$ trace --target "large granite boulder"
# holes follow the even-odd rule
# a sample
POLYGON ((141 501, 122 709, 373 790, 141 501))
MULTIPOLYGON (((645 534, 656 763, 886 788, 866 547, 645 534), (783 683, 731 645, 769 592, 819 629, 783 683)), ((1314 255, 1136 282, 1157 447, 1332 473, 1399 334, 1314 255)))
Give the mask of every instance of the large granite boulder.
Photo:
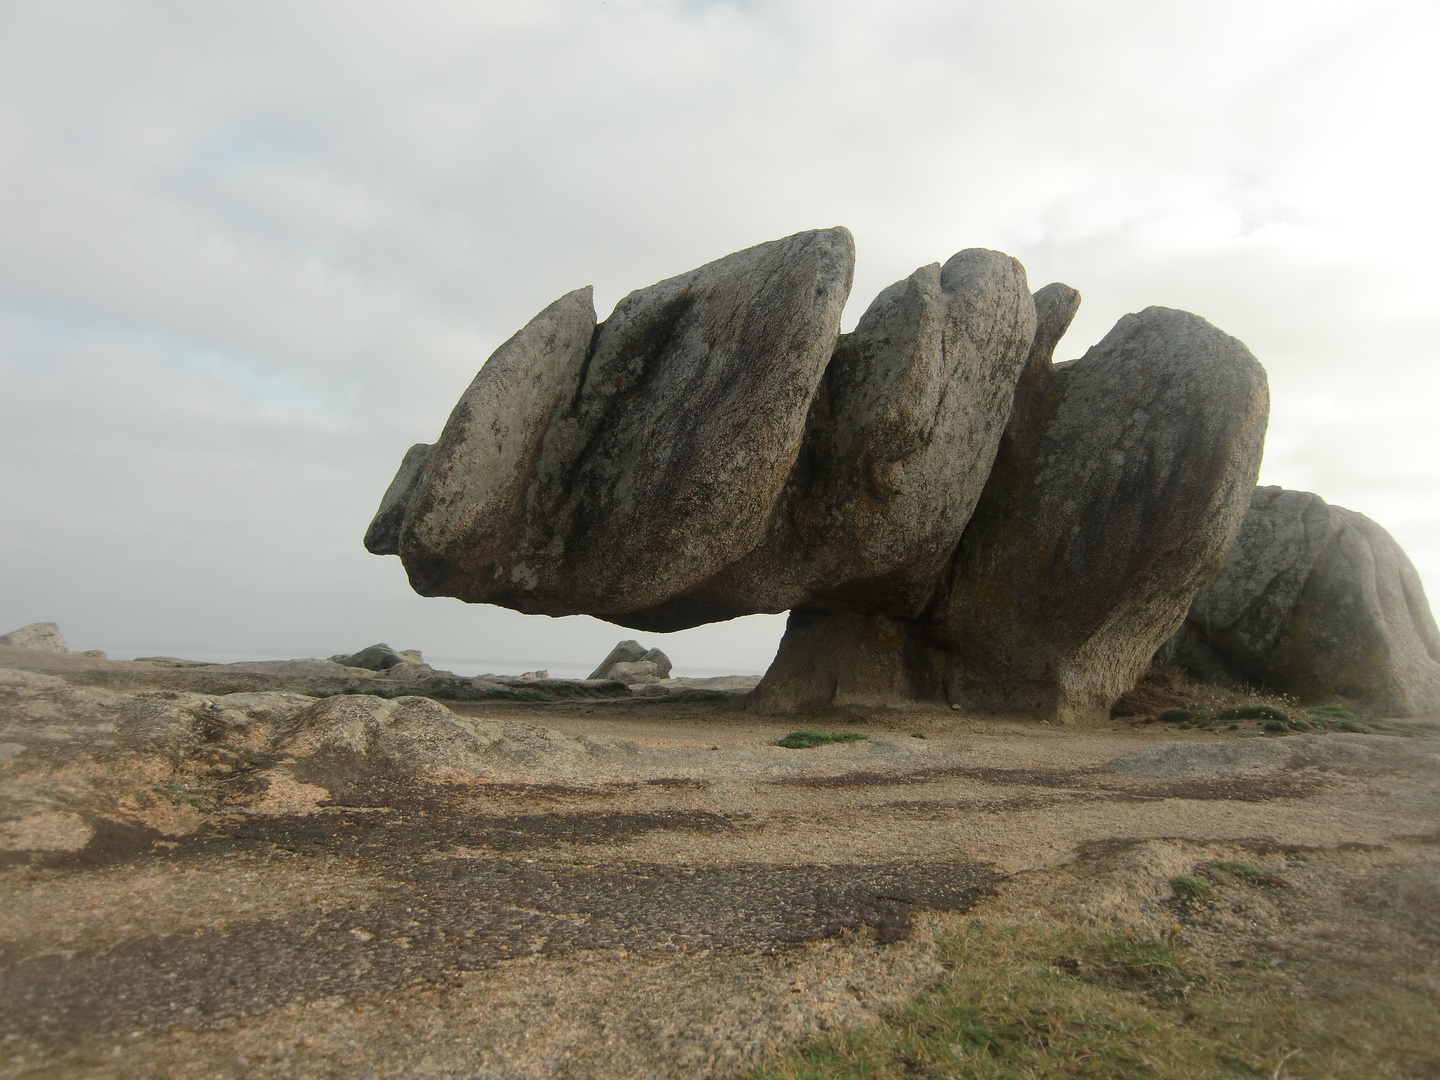
POLYGON ((388 539, 396 501, 406 501, 397 547, 416 591, 551 615, 591 613, 625 625, 628 613, 657 605, 738 558, 760 542, 799 449, 810 404, 833 349, 853 272, 853 240, 844 228, 807 232, 742 251, 627 296, 597 328, 588 288, 558 300, 495 353, 465 393, 412 485, 403 468, 374 527, 379 540, 388 539))
POLYGON ((943 267, 932 263, 881 292, 851 333, 841 338, 811 405, 798 458, 770 517, 764 541, 739 560, 685 593, 653 609, 631 614, 628 624, 663 631, 754 612, 779 612, 801 607, 884 612, 896 618, 917 618, 924 610, 982 490, 1011 409, 1015 383, 1035 333, 1035 314, 1023 267, 1013 257, 979 248, 955 254, 943 267))
MULTIPOLYGON (((1243 344, 1191 313, 1154 307, 1126 317, 1079 361, 1053 366, 1042 353, 1031 357, 997 461, 932 611, 931 638, 946 649, 946 690, 949 700, 964 707, 1021 711, 1062 721, 1103 718, 1182 620, 1195 593, 1218 572, 1241 526, 1259 468, 1268 414, 1268 387, 1264 370, 1243 344)), ((1073 313, 1074 300, 1058 291, 1040 306, 1073 313)))
POLYGON ((1255 489, 1237 541, 1219 574, 1196 595, 1183 626, 1160 652, 1160 659, 1177 663, 1196 677, 1225 684, 1246 683, 1292 694, 1308 704, 1339 698, 1391 716, 1440 715, 1440 635, 1419 576, 1402 549, 1384 529, 1362 514, 1328 504, 1315 494, 1272 487, 1255 489))

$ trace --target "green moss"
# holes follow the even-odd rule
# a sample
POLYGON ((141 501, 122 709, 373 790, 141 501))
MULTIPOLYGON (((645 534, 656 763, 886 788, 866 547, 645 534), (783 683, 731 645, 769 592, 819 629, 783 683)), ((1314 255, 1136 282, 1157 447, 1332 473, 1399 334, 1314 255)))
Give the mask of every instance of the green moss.
POLYGON ((1180 708, 1172 708, 1160 713, 1157 719, 1162 722, 1171 723, 1189 724, 1193 722, 1203 714, 1203 707, 1194 703, 1180 708))
POLYGON ((1275 706, 1265 705, 1244 705, 1221 710, 1215 714, 1214 719, 1221 721, 1244 720, 1277 721, 1290 722, 1290 715, 1284 710, 1275 706))
POLYGON ((843 732, 833 733, 809 730, 792 732, 778 741, 775 745, 791 749, 804 749, 828 744, 841 743, 866 740, 868 736, 855 732, 843 732))

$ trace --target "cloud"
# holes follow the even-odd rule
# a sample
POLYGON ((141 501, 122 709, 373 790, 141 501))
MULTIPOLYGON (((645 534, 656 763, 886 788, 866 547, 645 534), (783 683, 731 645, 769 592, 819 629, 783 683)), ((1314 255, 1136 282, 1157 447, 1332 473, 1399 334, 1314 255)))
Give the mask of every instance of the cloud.
MULTIPOLYGON (((357 540, 405 446, 432 438, 485 355, 557 295, 589 282, 602 313, 628 291, 768 237, 843 223, 856 232, 860 260, 847 325, 883 286, 964 246, 1002 247, 1026 262, 1033 285, 1065 279, 1086 296, 1063 352, 1077 356, 1123 313, 1155 302, 1194 310, 1246 341, 1271 370, 1275 405, 1264 479, 1312 488, 1391 527, 1434 588, 1440 588, 1440 397, 1435 394, 1437 212, 1433 139, 1440 15, 1423 2, 1011 3, 540 1, 532 4, 7 4, 0 24, 0 428, 0 557, 21 570, 0 586, 0 622, 57 618, 81 644, 112 648, 327 654, 384 638, 446 656, 582 664, 624 633, 590 620, 536 619, 411 595, 396 562, 365 556, 357 540)), ((762 667, 780 634, 773 618, 691 632, 666 645, 681 667, 762 667)))

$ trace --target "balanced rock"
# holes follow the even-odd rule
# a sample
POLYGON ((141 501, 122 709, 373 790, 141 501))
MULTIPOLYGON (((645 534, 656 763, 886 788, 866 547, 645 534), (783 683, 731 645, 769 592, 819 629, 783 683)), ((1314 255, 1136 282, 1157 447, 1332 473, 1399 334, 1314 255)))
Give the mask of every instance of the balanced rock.
POLYGON ((49 652, 67 652, 68 648, 57 624, 52 622, 31 623, 0 636, 0 645, 49 652))
POLYGON ((1440 633, 1415 567, 1387 531, 1364 515, 1327 503, 1316 494, 1273 487, 1255 489, 1238 540, 1219 574, 1196 595, 1183 626, 1161 650, 1158 658, 1177 663, 1196 677, 1225 684, 1249 683, 1294 695, 1306 703, 1321 702, 1336 697, 1391 716, 1440 715, 1440 633))
MULTIPOLYGON (((1182 620, 1195 592, 1221 568, 1255 481, 1269 407, 1264 372, 1242 344, 1195 316, 1158 307, 1127 317, 1080 361, 1054 366, 1051 356, 1080 302, 1075 290, 1056 283, 1031 296, 1021 264, 1001 253, 971 248, 886 288, 848 336, 837 332, 853 269, 853 241, 843 228, 802 233, 742 251, 631 294, 598 326, 588 288, 563 296, 496 351, 462 396, 436 444, 411 447, 365 538, 370 551, 399 554, 416 591, 551 615, 588 614, 640 630, 669 631, 757 612, 792 611, 777 659, 751 700, 756 709, 930 700, 1071 719, 1103 715, 1182 620)), ((593 676, 641 681, 668 675, 649 652, 625 642, 593 676)))
POLYGON ((832 353, 853 272, 853 240, 844 228, 807 232, 742 251, 627 296, 604 323, 597 327, 588 288, 559 299, 497 351, 466 391, 412 484, 403 467, 374 526, 376 549, 389 549, 398 502, 406 501, 397 548, 416 591, 551 615, 590 613, 626 625, 626 614, 669 600, 759 544, 799 449, 811 400, 832 353))

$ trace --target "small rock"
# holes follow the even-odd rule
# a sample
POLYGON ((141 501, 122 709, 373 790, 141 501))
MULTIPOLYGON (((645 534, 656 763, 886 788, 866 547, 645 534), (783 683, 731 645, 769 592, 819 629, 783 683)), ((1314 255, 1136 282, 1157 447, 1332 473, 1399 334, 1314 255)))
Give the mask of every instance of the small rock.
POLYGON ((52 622, 42 622, 29 624, 0 637, 0 645, 49 652, 67 652, 68 648, 57 624, 52 622))
POLYGON ((382 670, 385 677, 392 680, 403 681, 412 681, 438 674, 450 674, 448 673, 438 673, 430 664, 405 660, 382 670))

